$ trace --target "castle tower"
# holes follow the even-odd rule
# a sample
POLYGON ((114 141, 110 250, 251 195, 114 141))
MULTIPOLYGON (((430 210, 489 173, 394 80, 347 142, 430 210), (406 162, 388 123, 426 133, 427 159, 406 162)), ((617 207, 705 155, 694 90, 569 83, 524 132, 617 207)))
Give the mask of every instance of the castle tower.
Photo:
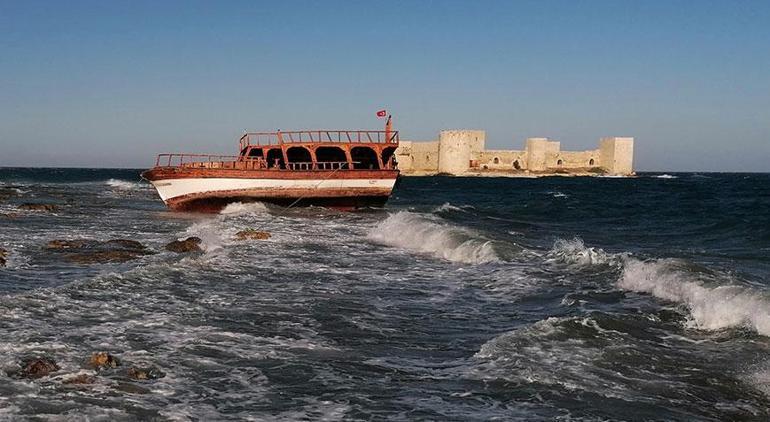
POLYGON ((467 172, 470 166, 470 161, 477 158, 479 153, 484 151, 485 137, 485 131, 479 130, 446 130, 439 133, 439 149, 438 172, 452 174, 461 174, 467 172))
POLYGON ((601 139, 599 151, 600 153, 600 165, 611 174, 616 175, 628 175, 633 174, 633 161, 634 137, 606 137, 601 139))
POLYGON ((552 141, 547 138, 528 138, 526 143, 527 159, 527 168, 532 171, 546 171, 549 167, 549 160, 556 156, 560 150, 560 141, 552 141))

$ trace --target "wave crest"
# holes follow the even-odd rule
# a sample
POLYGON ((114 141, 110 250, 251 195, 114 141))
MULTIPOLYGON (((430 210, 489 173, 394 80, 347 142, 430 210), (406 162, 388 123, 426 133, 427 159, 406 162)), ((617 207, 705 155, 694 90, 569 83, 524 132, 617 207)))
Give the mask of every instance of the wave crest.
POLYGON ((751 288, 735 285, 708 286, 692 276, 692 272, 683 270, 676 260, 642 261, 634 259, 627 259, 620 279, 616 285, 622 289, 650 294, 658 298, 683 304, 689 309, 692 323, 697 328, 708 330, 741 327, 752 329, 763 336, 770 336, 770 302, 766 295, 751 288))
POLYGON ((105 183, 112 188, 120 190, 136 190, 143 189, 147 187, 145 184, 138 182, 133 182, 124 180, 114 179, 108 179, 105 183))
POLYGON ((233 215, 242 214, 263 213, 269 211, 266 205, 260 202, 246 203, 236 202, 234 203, 228 204, 225 208, 220 211, 220 214, 229 214, 233 215))
POLYGON ((409 250, 428 254, 454 262, 480 264, 501 261, 495 251, 491 240, 484 239, 470 230, 443 222, 439 218, 432 219, 422 215, 406 211, 401 211, 389 216, 368 233, 368 238, 376 242, 409 250))
POLYGON ((547 262, 559 262, 574 265, 583 266, 612 264, 617 262, 618 255, 610 254, 599 248, 587 247, 581 238, 576 237, 570 240, 562 239, 556 239, 552 248, 547 254, 547 262))

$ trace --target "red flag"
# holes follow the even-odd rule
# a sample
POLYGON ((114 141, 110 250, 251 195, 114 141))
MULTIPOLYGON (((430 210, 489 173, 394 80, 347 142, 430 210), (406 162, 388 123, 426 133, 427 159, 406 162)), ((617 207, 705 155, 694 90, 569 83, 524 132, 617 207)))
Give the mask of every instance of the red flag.
POLYGON ((378 118, 386 117, 387 113, 388 112, 384 109, 382 110, 378 110, 376 114, 378 118))

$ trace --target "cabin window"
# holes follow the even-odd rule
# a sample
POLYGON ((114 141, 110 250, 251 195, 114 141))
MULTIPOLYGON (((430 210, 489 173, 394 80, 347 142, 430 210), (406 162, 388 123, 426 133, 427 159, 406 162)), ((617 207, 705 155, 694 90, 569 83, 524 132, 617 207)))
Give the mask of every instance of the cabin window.
POLYGON ((499 160, 500 161, 498 157, 494 157, 493 159, 493 163, 495 164, 499 164, 499 160))
MULTIPOLYGON (((383 165, 387 166, 389 161, 390 161, 394 154, 396 149, 395 147, 389 147, 382 150, 382 159, 383 165)), ((394 163, 395 165, 395 161, 394 159, 394 163)))
POLYGON ((347 163, 347 157, 344 150, 338 147, 318 147, 315 152, 316 158, 317 163, 327 163, 331 162, 338 163, 343 162, 347 163))
POLYGON ((596 163, 595 162, 593 158, 592 157, 589 161, 589 165, 592 166, 596 163))
POLYGON ((273 148, 268 150, 266 158, 267 164, 269 168, 285 168, 285 163, 284 163, 282 150, 279 148, 273 148))
POLYGON ((563 162, 560 158, 557 162, 558 167, 559 166, 562 166, 563 164, 563 162))
POLYGON ((248 157, 263 157, 263 149, 261 148, 251 148, 248 153, 248 157))
POLYGON ((286 152, 289 163, 307 163, 312 162, 311 154, 309 150, 303 147, 289 147, 286 152))
POLYGON ((353 163, 353 169, 379 169, 378 157, 376 152, 372 148, 368 147, 355 147, 351 149, 351 156, 353 163))
POLYGON ((518 160, 515 160, 512 165, 513 165, 513 168, 517 170, 520 170, 521 168, 520 164, 518 160))

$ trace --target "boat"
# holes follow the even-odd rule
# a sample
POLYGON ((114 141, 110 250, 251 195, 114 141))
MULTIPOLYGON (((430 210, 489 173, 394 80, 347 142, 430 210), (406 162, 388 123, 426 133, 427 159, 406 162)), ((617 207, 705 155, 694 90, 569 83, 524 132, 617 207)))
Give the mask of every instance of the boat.
POLYGON ((384 131, 346 130, 312 130, 245 133, 239 140, 239 154, 235 156, 166 153, 158 155, 154 166, 140 175, 152 184, 165 204, 174 211, 197 212, 218 212, 231 203, 265 202, 289 207, 313 205, 345 210, 352 210, 368 207, 383 207, 390 196, 399 176, 399 172, 394 156, 399 143, 399 132, 391 130, 391 121, 389 117, 384 131))

